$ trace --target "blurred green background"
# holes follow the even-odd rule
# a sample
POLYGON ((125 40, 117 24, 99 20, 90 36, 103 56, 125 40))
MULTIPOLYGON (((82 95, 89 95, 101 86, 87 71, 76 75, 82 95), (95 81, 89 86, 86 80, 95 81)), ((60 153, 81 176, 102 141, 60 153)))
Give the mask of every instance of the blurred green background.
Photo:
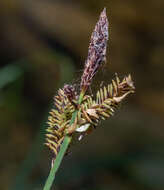
POLYGON ((164 23, 164 0, 158 0, 51 0, 0 0, 0 7, 0 124, 0 190, 42 190, 50 168, 51 156, 49 151, 43 144, 48 113, 53 103, 53 97, 59 87, 62 87, 64 83, 79 82, 82 71, 87 54, 90 36, 101 11, 106 7, 110 25, 110 38, 108 46, 108 54, 107 63, 95 79, 92 89, 99 88, 101 81, 110 82, 116 72, 122 77, 131 72, 136 88, 136 93, 128 98, 119 111, 108 121, 101 123, 99 128, 72 149, 72 154, 65 157, 56 179, 55 190, 62 190, 143 190, 164 190, 164 76, 164 23))

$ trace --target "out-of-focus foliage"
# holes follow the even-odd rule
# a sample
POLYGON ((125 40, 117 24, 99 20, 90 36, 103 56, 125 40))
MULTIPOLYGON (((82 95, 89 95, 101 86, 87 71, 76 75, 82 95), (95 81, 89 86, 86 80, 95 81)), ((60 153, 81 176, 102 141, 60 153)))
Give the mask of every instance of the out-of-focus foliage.
POLYGON ((0 129, 0 147, 1 151, 0 158, 0 171, 1 189, 18 189, 42 189, 44 183, 49 171, 51 156, 43 145, 48 111, 52 107, 54 94, 58 88, 71 81, 78 82, 87 52, 90 35, 101 11, 105 5, 109 19, 110 32, 107 63, 95 79, 92 91, 100 87, 102 79, 105 85, 113 76, 115 72, 122 76, 130 72, 135 82, 136 92, 112 119, 102 123, 103 127, 97 130, 80 144, 74 148, 73 153, 65 158, 56 179, 56 189, 103 190, 113 189, 122 190, 142 190, 164 190, 164 129, 163 125, 164 105, 164 90, 163 86, 164 80, 163 74, 164 70, 164 27, 163 22, 164 0, 137 0, 129 1, 115 0, 111 1, 103 0, 99 1, 95 0, 57 0, 51 1, 39 0, 35 1, 31 0, 1 0, 0 5, 0 129))
POLYGON ((0 89, 4 88, 4 87, 18 79, 22 73, 22 71, 18 66, 12 65, 7 65, 7 66, 1 69, 0 72, 0 89))

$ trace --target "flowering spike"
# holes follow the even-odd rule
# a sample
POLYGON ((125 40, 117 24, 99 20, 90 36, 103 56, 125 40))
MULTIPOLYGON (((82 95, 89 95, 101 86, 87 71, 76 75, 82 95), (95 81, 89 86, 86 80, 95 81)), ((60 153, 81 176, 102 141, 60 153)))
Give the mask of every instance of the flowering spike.
POLYGON ((87 89, 89 85, 90 87, 93 78, 97 72, 102 62, 106 60, 106 52, 108 36, 108 20, 106 14, 106 8, 104 8, 104 9, 100 15, 100 17, 91 36, 91 38, 88 51, 88 56, 86 62, 85 60, 85 65, 83 74, 81 78, 81 90, 84 90, 84 93, 87 89))
POLYGON ((46 138, 46 144, 51 150, 53 154, 53 163, 61 148, 63 141, 66 137, 70 136, 74 142, 78 139, 79 140, 84 136, 90 134, 95 127, 98 126, 99 122, 108 118, 112 116, 121 103, 129 94, 134 93, 135 88, 132 79, 130 75, 120 80, 116 73, 116 79, 112 80, 111 84, 99 89, 96 94, 96 99, 89 95, 85 94, 88 88, 91 84, 93 78, 97 72, 101 64, 106 58, 106 52, 108 36, 108 22, 106 14, 106 9, 104 8, 97 23, 93 32, 91 36, 91 40, 89 45, 88 56, 85 62, 84 70, 83 74, 81 78, 80 90, 80 94, 77 94, 76 90, 74 85, 69 85, 65 84, 63 88, 58 90, 58 94, 54 98, 54 104, 55 108, 50 111, 50 115, 47 124, 50 126, 45 130, 47 131, 46 138))

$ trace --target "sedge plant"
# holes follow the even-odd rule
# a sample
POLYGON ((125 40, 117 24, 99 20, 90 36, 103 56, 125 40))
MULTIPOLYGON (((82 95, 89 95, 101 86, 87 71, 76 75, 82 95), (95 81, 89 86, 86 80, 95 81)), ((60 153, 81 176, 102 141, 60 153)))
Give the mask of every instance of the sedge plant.
POLYGON ((101 120, 109 119, 114 113, 120 104, 129 94, 134 93, 135 88, 131 79, 131 75, 125 76, 121 81, 117 75, 110 84, 99 89, 94 97, 88 93, 88 88, 91 86, 92 80, 98 71, 101 66, 106 60, 106 53, 108 37, 108 21, 106 13, 106 9, 104 8, 100 15, 99 19, 92 33, 88 51, 88 56, 85 62, 84 69, 83 73, 81 77, 80 90, 81 91, 77 90, 76 85, 71 85, 65 84, 63 88, 58 90, 57 94, 54 98, 54 108, 50 111, 50 115, 48 118, 48 123, 49 127, 45 130, 47 131, 46 138, 46 144, 52 152, 52 160, 51 169, 43 190, 49 190, 51 187, 55 178, 56 173, 59 167, 64 156, 67 152, 73 140, 79 141, 85 136, 89 134, 96 128, 97 128, 101 120))

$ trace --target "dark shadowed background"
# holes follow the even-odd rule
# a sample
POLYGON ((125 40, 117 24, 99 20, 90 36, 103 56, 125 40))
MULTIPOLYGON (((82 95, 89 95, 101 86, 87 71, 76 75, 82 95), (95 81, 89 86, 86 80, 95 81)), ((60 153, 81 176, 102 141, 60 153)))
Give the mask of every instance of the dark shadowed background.
POLYGON ((90 135, 72 149, 72 154, 65 157, 56 179, 55 190, 62 190, 135 190, 164 190, 164 184, 164 67, 164 0, 158 0, 52 0, 1 0, 0 5, 0 129, 0 190, 42 190, 50 168, 51 156, 50 152, 43 144, 48 113, 53 103, 53 97, 59 87, 63 87, 63 83, 79 82, 82 71, 87 54, 89 41, 92 31, 101 11, 106 7, 110 25, 110 38, 108 46, 108 54, 107 63, 95 78, 92 90, 99 88, 101 81, 110 82, 116 72, 122 77, 130 72, 135 82, 136 93, 128 98, 114 117, 103 123, 90 135))

